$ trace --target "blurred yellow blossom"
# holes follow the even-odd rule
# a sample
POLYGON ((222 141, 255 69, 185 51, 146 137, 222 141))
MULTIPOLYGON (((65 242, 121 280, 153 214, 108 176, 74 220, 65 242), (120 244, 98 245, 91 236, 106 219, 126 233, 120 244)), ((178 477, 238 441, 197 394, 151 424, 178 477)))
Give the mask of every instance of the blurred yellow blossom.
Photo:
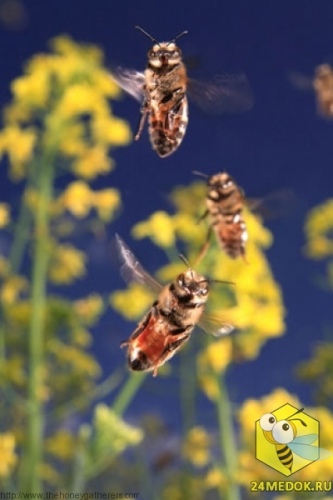
POLYGON ((1 285, 0 296, 0 300, 3 305, 8 306, 16 303, 20 294, 28 289, 28 284, 26 278, 19 276, 8 276, 1 285))
POLYGON ((76 346, 61 342, 55 338, 54 338, 49 342, 48 346, 50 353, 56 354, 61 363, 61 366, 70 366, 75 367, 78 372, 84 373, 86 378, 88 376, 94 378, 100 376, 101 370, 99 365, 92 356, 76 346))
POLYGON ((65 208, 74 215, 79 218, 87 217, 92 205, 92 192, 88 184, 83 181, 74 181, 65 189, 61 196, 61 200, 65 208))
POLYGON ((4 478, 5 477, 9 476, 13 468, 17 462, 17 457, 15 451, 15 440, 13 434, 9 433, 0 434, 0 458, 1 456, 0 465, 0 477, 4 478))
POLYGON ((101 314, 103 310, 104 305, 101 296, 95 293, 96 294, 92 294, 86 298, 74 301, 74 308, 80 319, 83 323, 89 325, 93 324, 96 320, 101 314))
POLYGON ((98 214, 100 219, 107 223, 111 219, 120 205, 120 194, 118 190, 113 188, 109 188, 93 191, 85 181, 73 181, 64 191, 57 201, 58 211, 63 207, 75 216, 79 218, 83 218, 87 217, 92 209, 95 209, 98 214))
POLYGON ((210 489, 220 489, 225 490, 228 483, 228 481, 222 469, 218 467, 214 466, 208 471, 204 480, 206 488, 209 490, 210 489))
POLYGON ((86 257, 85 253, 81 251, 69 244, 58 244, 53 250, 50 264, 49 277, 52 282, 56 284, 67 284, 72 283, 75 279, 82 278, 85 273, 85 265, 86 257))
POLYGON ((0 228, 7 226, 10 220, 10 212, 8 204, 4 203, 0 203, 0 228))
POLYGON ((172 247, 175 243, 175 239, 174 228, 173 224, 172 219, 166 212, 162 211, 157 211, 146 221, 137 223, 133 228, 132 231, 134 237, 140 239, 146 237, 150 237, 155 244, 164 248, 172 247))
POLYGON ((182 454, 184 458, 191 462, 194 466, 199 467, 203 467, 207 465, 211 459, 210 448, 212 444, 212 440, 207 432, 204 427, 196 426, 189 430, 187 434, 183 443, 182 454))
POLYGON ((128 424, 118 415, 113 410, 102 403, 100 403, 95 407, 94 420, 95 433, 94 452, 96 459, 101 459, 106 453, 106 455, 110 454, 110 451, 115 455, 120 453, 126 449, 127 447, 136 445, 142 441, 143 437, 143 432, 138 428, 128 424))
POLYGON ((32 58, 26 67, 26 75, 15 79, 12 84, 11 89, 16 100, 24 102, 30 107, 34 107, 41 108, 46 106, 49 95, 51 83, 49 73, 49 58, 46 56, 41 54, 32 58))
POLYGON ((106 222, 110 221, 113 216, 120 205, 120 195, 119 191, 113 188, 108 188, 106 189, 102 189, 98 191, 94 191, 92 197, 92 203, 100 218, 102 221, 106 222))
POLYGON ((106 144, 113 146, 120 146, 126 144, 130 141, 131 137, 130 129, 129 128, 124 121, 112 116, 112 117, 107 113, 100 112, 100 113, 94 115, 92 126, 92 131, 95 139, 97 143, 106 144))
POLYGON ((11 175, 14 180, 20 180, 25 174, 25 166, 32 158, 35 144, 37 139, 35 130, 31 127, 22 129, 15 125, 9 125, 0 132, 0 156, 3 154, 7 154, 11 165, 11 175))
POLYGON ((307 241, 305 249, 306 255, 314 259, 321 259, 331 257, 333 256, 333 240, 331 235, 333 227, 333 199, 329 199, 311 210, 307 217, 305 225, 305 233, 307 241))
POLYGON ((67 460, 72 458, 75 452, 76 439, 72 433, 64 429, 60 429, 54 434, 46 439, 45 447, 47 452, 51 454, 57 458, 63 460, 67 460))
POLYGON ((96 176, 107 173, 111 170, 112 166, 112 162, 111 158, 107 155, 107 150, 99 145, 89 148, 83 149, 81 153, 77 155, 75 160, 73 163, 73 170, 75 174, 85 179, 90 180, 94 179, 96 176))
POLYGON ((219 389, 217 386, 216 374, 222 374, 226 370, 233 358, 233 345, 231 337, 226 337, 219 340, 215 339, 211 342, 200 352, 197 359, 198 367, 198 375, 200 386, 208 397, 213 400, 217 398, 219 393, 219 389))
POLYGON ((52 52, 48 54, 37 54, 26 64, 24 74, 12 82, 13 101, 5 110, 5 126, 0 135, 0 154, 8 154, 10 161, 10 172, 14 178, 19 179, 26 175, 29 164, 33 159, 33 153, 39 153, 43 148, 57 150, 57 160, 63 156, 61 164, 83 178, 92 179, 101 174, 109 172, 112 166, 112 161, 109 157, 109 148, 126 145, 131 139, 131 132, 126 122, 112 115, 109 99, 118 97, 120 91, 109 76, 108 72, 103 66, 103 54, 98 48, 91 45, 78 44, 65 35, 54 39, 51 43, 52 52))
POLYGON ((151 306, 154 299, 153 295, 150 291, 138 284, 135 283, 126 290, 119 290, 113 293, 110 297, 110 301, 112 306, 120 313, 130 320, 136 320, 151 306))

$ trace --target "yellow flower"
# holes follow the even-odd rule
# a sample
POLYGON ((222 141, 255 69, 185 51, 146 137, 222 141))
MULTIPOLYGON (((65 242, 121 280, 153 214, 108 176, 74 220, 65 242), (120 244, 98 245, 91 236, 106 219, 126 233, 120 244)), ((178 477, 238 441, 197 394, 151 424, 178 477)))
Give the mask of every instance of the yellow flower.
POLYGON ((84 252, 80 251, 68 243, 63 245, 59 245, 54 249, 50 265, 49 273, 49 277, 52 282, 56 284, 67 284, 72 283, 75 279, 82 278, 85 273, 85 266, 86 256, 84 252))
POLYGON ((8 204, 4 203, 0 203, 0 228, 7 226, 10 220, 10 210, 8 204))
POLYGON ((199 467, 203 467, 207 465, 211 459, 210 448, 212 443, 212 439, 203 427, 198 426, 191 429, 188 433, 185 439, 183 446, 182 453, 185 459, 191 462, 194 466, 199 467))
POLYGON ((210 368, 217 373, 222 373, 225 371, 232 359, 232 341, 230 337, 226 337, 212 342, 201 352, 198 358, 199 372, 200 374, 200 367, 206 370, 210 368))
POLYGON ((153 294, 139 284, 133 283, 127 290, 114 292, 110 297, 110 302, 113 308, 119 312, 129 320, 136 320, 152 305, 153 299, 153 294))
POLYGON ((57 111, 57 115, 63 119, 68 119, 80 114, 93 112, 104 109, 104 101, 101 95, 90 85, 86 83, 79 83, 71 85, 67 88, 59 104, 57 111))
POLYGON ((214 467, 213 468, 209 470, 205 478, 205 484, 207 489, 213 489, 227 486, 227 480, 223 472, 220 468, 214 467))
POLYGON ((60 364, 66 366, 71 366, 74 371, 78 374, 83 373, 87 377, 96 378, 100 376, 101 370, 99 365, 95 359, 80 348, 76 346, 64 343, 54 338, 48 344, 48 348, 50 352, 57 356, 60 364))
POLYGON ((93 198, 92 202, 99 216, 102 220, 106 222, 110 221, 116 211, 120 205, 120 195, 118 190, 111 188, 101 190, 93 192, 93 198))
POLYGON ((46 439, 45 445, 46 451, 61 460, 68 460, 72 458, 75 452, 75 448, 76 442, 75 437, 68 431, 63 429, 58 431, 53 435, 46 439))
POLYGON ((146 221, 137 223, 132 230, 133 236, 138 239, 146 237, 150 237, 155 244, 163 248, 167 248, 172 247, 175 243, 175 237, 174 228, 171 217, 167 213, 163 211, 157 211, 146 221))
POLYGON ((9 433, 0 434, 0 454, 1 458, 0 463, 0 477, 4 478, 8 476, 13 468, 17 462, 17 457, 15 453, 15 440, 13 434, 9 433))
POLYGON ((72 169, 75 174, 85 179, 89 180, 93 179, 99 175, 108 173, 111 169, 113 164, 111 158, 109 158, 107 150, 103 146, 97 145, 90 148, 86 148, 82 153, 77 156, 73 163, 72 169))
POLYGON ((94 451, 97 460, 102 458, 105 455, 110 457, 110 452, 115 455, 124 451, 127 447, 139 445, 143 438, 143 433, 140 429, 128 424, 118 415, 104 404, 100 403, 95 407, 94 420, 95 434, 94 451))
POLYGON ((308 256, 314 259, 321 259, 329 257, 333 255, 333 241, 331 235, 333 227, 333 199, 328 199, 328 200, 314 208, 309 212, 305 225, 305 232, 307 240, 305 251, 308 256))
POLYGON ((19 296, 23 291, 27 289, 28 285, 26 279, 20 276, 9 276, 2 284, 0 292, 0 299, 3 305, 7 306, 15 304, 19 296))
POLYGON ((27 75, 18 78, 13 81, 11 88, 15 99, 19 102, 23 102, 30 107, 39 108, 45 107, 49 97, 50 87, 50 81, 48 69, 48 56, 42 55, 38 55, 33 58, 28 65, 27 70, 27 75))
POLYGON ((15 125, 9 125, 0 133, 0 153, 6 153, 9 157, 11 168, 10 173, 15 180, 21 179, 25 173, 25 166, 32 158, 33 153, 36 140, 36 132, 32 127, 24 129, 21 129, 15 125))
POLYGON ((85 324, 90 325, 94 323, 101 314, 103 310, 103 301, 100 295, 96 294, 92 294, 84 299, 77 300, 73 303, 74 309, 81 321, 85 324))
POLYGON ((89 186, 85 182, 81 181, 75 181, 70 184, 64 191, 62 195, 61 200, 65 208, 74 215, 79 218, 83 218, 87 216, 90 211, 92 206, 93 194, 89 186))
POLYGON ((128 144, 131 138, 131 132, 129 127, 123 120, 116 118, 112 116, 108 113, 99 112, 94 115, 92 123, 92 129, 95 140, 99 143, 105 144, 113 146, 119 146, 128 144))

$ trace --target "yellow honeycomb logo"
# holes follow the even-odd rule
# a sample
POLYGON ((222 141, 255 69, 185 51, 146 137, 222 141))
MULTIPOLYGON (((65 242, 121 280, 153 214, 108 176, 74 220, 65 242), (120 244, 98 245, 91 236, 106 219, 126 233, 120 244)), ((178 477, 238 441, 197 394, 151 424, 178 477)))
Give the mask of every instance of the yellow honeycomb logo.
POLYGON ((286 476, 293 474, 303 468, 322 457, 321 456, 319 445, 319 422, 309 415, 304 412, 304 408, 299 409, 287 403, 270 413, 262 415, 260 419, 256 421, 256 458, 267 465, 286 476))

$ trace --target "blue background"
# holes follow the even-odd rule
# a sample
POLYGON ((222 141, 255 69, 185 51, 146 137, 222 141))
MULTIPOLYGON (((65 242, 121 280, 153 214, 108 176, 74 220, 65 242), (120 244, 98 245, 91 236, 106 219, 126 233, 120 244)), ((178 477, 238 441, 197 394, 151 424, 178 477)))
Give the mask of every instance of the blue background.
MULTIPOLYGON (((161 41, 171 39, 186 28, 190 33, 179 42, 185 56, 196 56, 201 66, 193 72, 193 76, 210 76, 223 72, 244 71, 249 78, 255 97, 255 106, 248 114, 231 117, 210 117, 191 106, 189 127, 184 142, 176 154, 162 161, 151 149, 146 130, 140 141, 115 151, 116 171, 95 183, 95 187, 116 186, 122 192, 124 208, 111 229, 120 233, 147 268, 152 272, 165 261, 162 253, 147 241, 132 241, 129 228, 156 210, 172 210, 166 197, 174 186, 193 182, 192 170, 204 171, 210 174, 225 170, 231 173, 250 197, 262 197, 277 190, 289 188, 295 193, 296 205, 287 215, 267 222, 275 237, 274 245, 267 254, 276 279, 281 285, 287 310, 287 331, 284 337, 269 341, 256 361, 235 366, 229 375, 233 398, 236 403, 250 397, 260 397, 278 386, 283 386, 300 396, 305 404, 311 403, 310 390, 293 377, 295 363, 309 356, 317 340, 324 337, 323 329, 332 322, 332 296, 315 285, 319 273, 324 273, 324 265, 307 260, 302 253, 304 242, 303 224, 308 210, 332 195, 332 180, 333 125, 316 115, 314 94, 310 91, 301 92, 293 87, 287 77, 292 70, 312 77, 316 65, 333 60, 333 5, 331 1, 227 1, 165 1, 50 0, 24 2, 27 18, 25 25, 15 31, 2 25, 0 37, 1 56, 0 61, 0 106, 10 100, 9 84, 12 79, 20 75, 23 64, 34 53, 46 50, 48 39, 67 32, 77 41, 93 43, 102 47, 108 63, 143 69, 151 42, 133 27, 138 24, 161 41)), ((95 331, 95 351, 107 375, 118 365, 124 363, 124 352, 119 349, 119 342, 128 337, 134 326, 122 321, 117 315, 110 313, 95 331)), ((97 243, 87 238, 81 243, 90 254, 90 274, 84 284, 86 292, 93 289, 106 293, 124 286, 110 259, 111 232, 107 241, 97 243)), ((129 412, 157 411, 175 404, 171 383, 161 377, 154 380, 150 376, 129 412)), ((113 105, 115 114, 127 120, 135 133, 139 115, 139 104, 128 97, 113 105)), ((18 201, 19 189, 8 182, 4 166, 0 172, 0 198, 14 204, 18 201)), ((73 295, 82 294, 82 283, 70 290, 73 295)), ((166 413, 167 420, 176 424, 176 417, 166 413)))

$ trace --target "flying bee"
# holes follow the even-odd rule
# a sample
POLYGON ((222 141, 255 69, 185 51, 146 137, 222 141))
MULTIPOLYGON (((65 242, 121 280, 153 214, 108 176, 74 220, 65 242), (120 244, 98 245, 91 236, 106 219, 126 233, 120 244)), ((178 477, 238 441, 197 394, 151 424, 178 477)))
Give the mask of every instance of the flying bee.
MULTIPOLYGON (((157 375, 158 368, 171 358, 189 339, 195 326, 200 326, 203 330, 216 336, 229 334, 233 329, 232 325, 224 322, 219 318, 207 315, 203 310, 209 295, 209 286, 212 281, 199 274, 188 266, 187 270, 179 275, 175 280, 163 287, 147 273, 120 237, 116 234, 116 244, 121 263, 121 273, 126 282, 134 281, 146 286, 156 293, 157 298, 127 341, 123 342, 120 347, 128 347, 127 355, 129 368, 135 371, 153 371, 153 376, 157 375)), ((182 260, 188 265, 186 259, 181 255, 182 260)))
POLYGON ((195 171, 195 174, 208 178, 208 188, 206 200, 207 209, 199 220, 203 219, 210 215, 210 225, 205 243, 199 255, 201 260, 208 248, 212 231, 214 231, 217 240, 221 247, 230 257, 235 258, 240 256, 245 257, 245 248, 248 237, 246 226, 242 213, 246 202, 243 190, 238 186, 234 180, 228 173, 224 172, 211 176, 195 171))
POLYGON ((326 119, 333 119, 333 67, 329 64, 325 63, 317 66, 315 69, 313 77, 309 77, 294 71, 289 73, 289 79, 294 87, 301 91, 311 91, 315 94, 317 113, 326 119))
POLYGON ((312 444, 318 440, 318 434, 310 434, 297 436, 297 429, 295 421, 299 421, 304 428, 308 426, 301 418, 290 418, 304 411, 304 408, 301 408, 287 418, 279 421, 272 413, 264 414, 260 419, 259 424, 267 441, 275 446, 277 456, 282 465, 286 467, 292 473, 293 462, 295 454, 307 460, 312 461, 319 459, 325 459, 332 455, 329 451, 312 444))
POLYGON ((169 42, 159 42, 140 27, 135 26, 154 43, 148 54, 147 66, 144 72, 119 68, 111 75, 118 85, 142 103, 141 110, 141 117, 135 139, 139 140, 147 118, 149 119, 149 134, 152 147, 160 157, 164 158, 176 151, 184 138, 188 122, 188 105, 187 94, 196 101, 199 106, 214 113, 235 112, 242 112, 251 107, 252 99, 246 78, 242 75, 232 75, 220 77, 213 83, 205 84, 188 78, 187 69, 182 59, 182 52, 175 42, 188 32, 184 31, 169 42))

